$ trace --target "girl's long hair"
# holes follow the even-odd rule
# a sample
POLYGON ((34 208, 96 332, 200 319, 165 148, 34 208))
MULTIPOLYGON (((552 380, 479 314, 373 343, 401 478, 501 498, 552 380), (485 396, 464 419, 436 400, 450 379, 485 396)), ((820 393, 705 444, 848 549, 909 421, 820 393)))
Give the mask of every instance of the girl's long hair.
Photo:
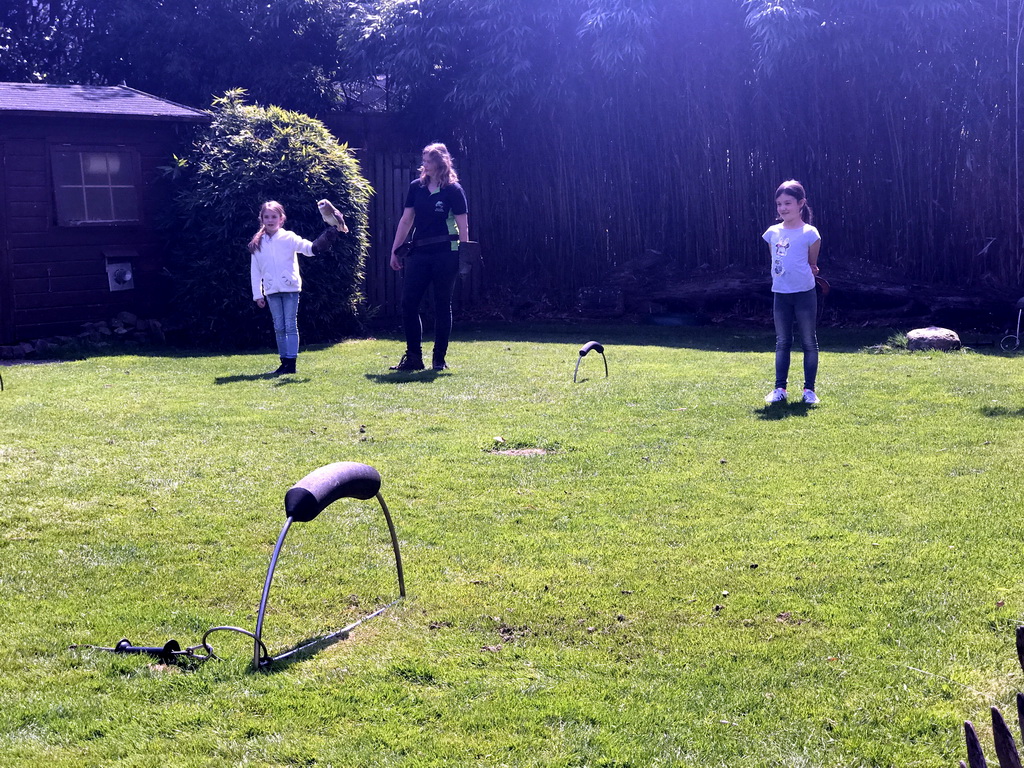
MULTIPOLYGON (((438 178, 432 180, 442 188, 459 180, 453 165, 451 156, 444 143, 432 143, 423 148, 422 153, 427 154, 439 166, 438 178)), ((431 178, 425 170, 425 165, 418 169, 420 174, 419 179, 424 186, 430 184, 431 178)))
POLYGON ((813 213, 811 208, 806 202, 806 193, 801 183, 794 179, 783 181, 776 191, 774 199, 777 199, 780 195, 785 194, 792 196, 798 201, 804 201, 801 211, 801 218, 807 224, 811 224, 813 220, 813 213))
POLYGON ((265 229, 262 220, 262 215, 265 210, 269 209, 277 211, 281 218, 281 225, 283 226, 286 219, 284 208, 278 201, 266 201, 260 206, 259 215, 260 227, 247 246, 250 253, 254 253, 260 248, 265 229))

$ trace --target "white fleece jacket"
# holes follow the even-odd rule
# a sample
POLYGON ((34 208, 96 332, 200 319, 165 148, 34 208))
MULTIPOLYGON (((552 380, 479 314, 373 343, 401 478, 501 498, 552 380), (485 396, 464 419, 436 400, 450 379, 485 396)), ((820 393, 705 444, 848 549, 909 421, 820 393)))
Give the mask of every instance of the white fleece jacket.
POLYGON ((253 299, 257 300, 272 293, 293 292, 301 292, 301 279, 297 255, 312 256, 312 242, 304 239, 290 231, 281 229, 272 236, 264 233, 259 249, 251 255, 251 279, 253 299))

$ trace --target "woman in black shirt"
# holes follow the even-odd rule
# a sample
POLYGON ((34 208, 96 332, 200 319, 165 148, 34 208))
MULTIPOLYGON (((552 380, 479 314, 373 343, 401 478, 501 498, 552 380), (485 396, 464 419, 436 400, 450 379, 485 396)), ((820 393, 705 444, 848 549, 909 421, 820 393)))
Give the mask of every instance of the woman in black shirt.
POLYGON ((469 241, 467 201, 447 149, 442 143, 433 143, 423 149, 419 178, 410 184, 403 213, 397 227, 390 260, 392 270, 404 270, 403 319, 406 341, 406 351, 399 364, 390 369, 401 371, 423 370, 422 331, 419 307, 428 287, 434 285, 435 328, 432 367, 436 372, 447 368, 445 360, 452 324, 452 301, 459 268, 459 241, 469 241), (412 250, 404 260, 395 253, 414 229, 412 250))

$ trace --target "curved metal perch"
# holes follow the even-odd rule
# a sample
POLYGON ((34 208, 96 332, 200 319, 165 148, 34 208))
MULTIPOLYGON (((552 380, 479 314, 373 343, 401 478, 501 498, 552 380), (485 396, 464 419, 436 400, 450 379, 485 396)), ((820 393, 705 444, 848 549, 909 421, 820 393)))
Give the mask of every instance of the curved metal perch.
POLYGON ((604 361, 605 373, 606 379, 608 376, 608 367, 607 360, 604 354, 604 346, 596 341, 589 341, 580 348, 573 379, 575 384, 577 381, 577 376, 581 360, 592 350, 600 354, 604 361))
POLYGON ((286 521, 277 541, 269 566, 260 603, 255 633, 242 632, 254 638, 253 669, 258 669, 326 640, 347 635, 350 630, 359 624, 376 616, 395 604, 396 600, 337 632, 304 644, 276 656, 270 656, 262 639, 264 616, 274 573, 285 538, 293 522, 308 522, 314 519, 329 505, 342 498, 368 499, 376 497, 382 508, 388 527, 395 556, 400 599, 406 596, 403 570, 396 531, 388 509, 379 491, 381 483, 380 475, 373 467, 355 462, 337 462, 322 467, 310 473, 289 490, 285 496, 286 521))

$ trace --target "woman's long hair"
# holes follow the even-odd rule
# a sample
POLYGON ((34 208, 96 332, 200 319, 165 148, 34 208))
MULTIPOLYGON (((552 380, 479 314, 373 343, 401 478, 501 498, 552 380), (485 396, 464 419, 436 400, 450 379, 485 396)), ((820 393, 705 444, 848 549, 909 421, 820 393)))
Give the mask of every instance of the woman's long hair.
POLYGON ((427 173, 424 165, 419 168, 419 180, 426 187, 432 180, 442 188, 459 180, 453 165, 451 156, 444 143, 433 143, 428 145, 422 150, 422 154, 428 154, 439 168, 436 179, 432 179, 427 173))
POLYGON ((274 210, 280 214, 282 228, 286 219, 283 205, 276 201, 266 201, 260 206, 259 215, 260 227, 247 246, 250 253, 255 253, 260 247, 265 231, 262 219, 263 212, 268 209, 274 210))

